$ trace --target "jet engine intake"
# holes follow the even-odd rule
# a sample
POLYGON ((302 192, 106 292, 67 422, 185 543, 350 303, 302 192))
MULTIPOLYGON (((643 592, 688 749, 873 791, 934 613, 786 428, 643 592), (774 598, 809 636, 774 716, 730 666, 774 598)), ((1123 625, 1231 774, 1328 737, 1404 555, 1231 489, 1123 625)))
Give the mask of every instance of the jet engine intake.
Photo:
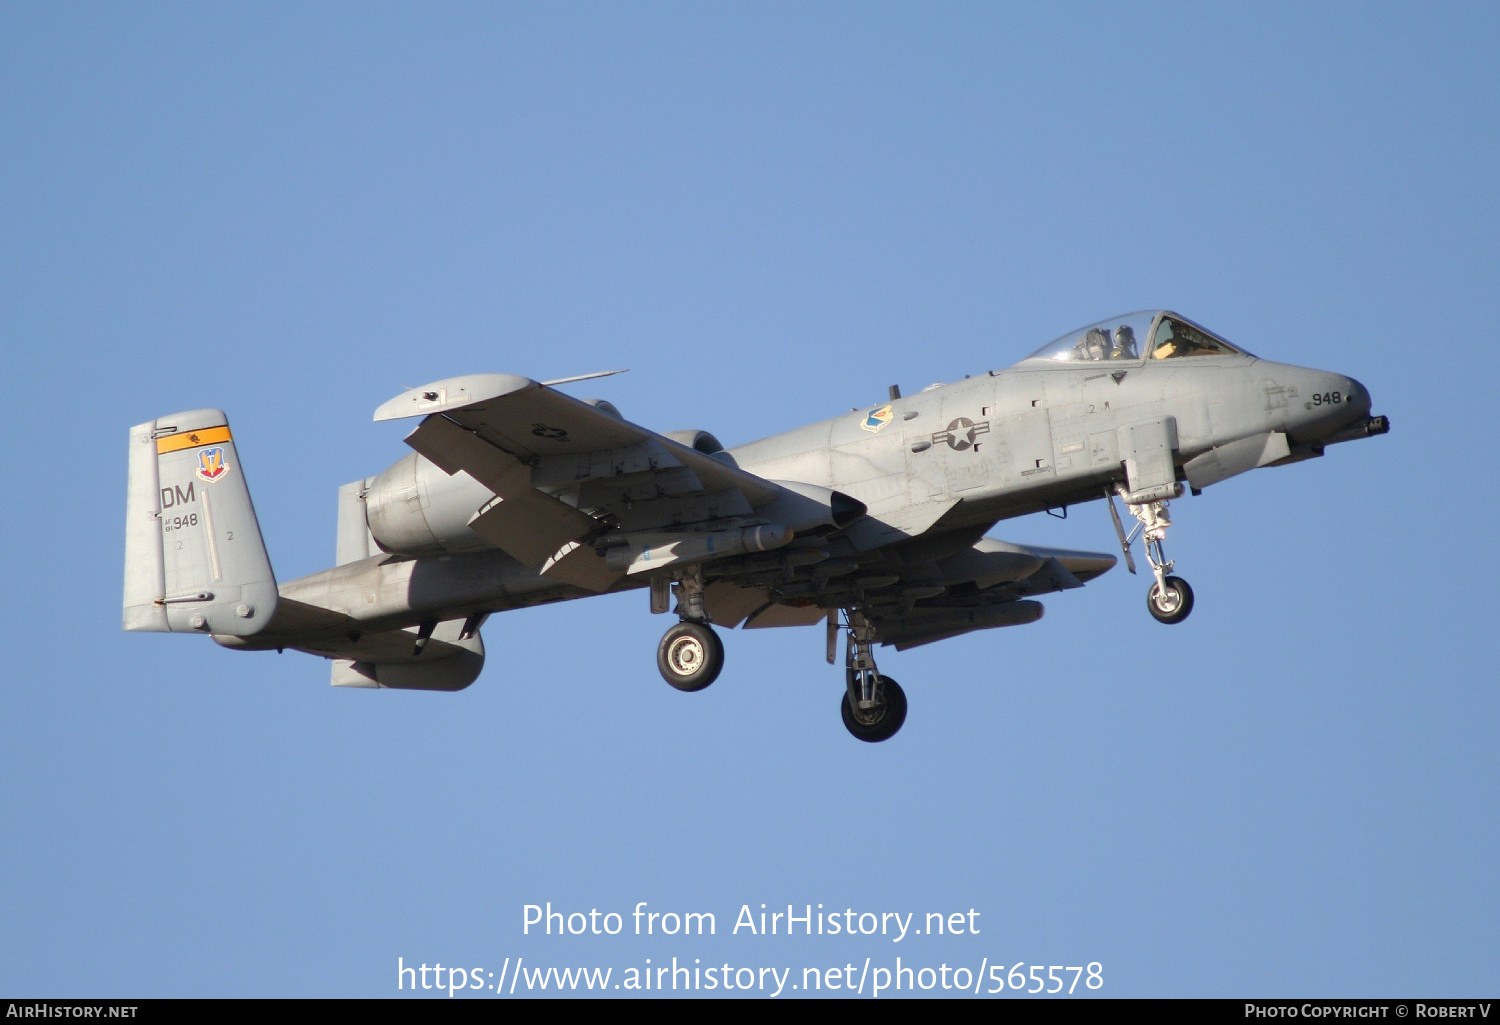
POLYGON ((707 455, 713 455, 723 451, 725 446, 710 432, 702 430, 675 430, 663 432, 663 436, 694 450, 707 455))

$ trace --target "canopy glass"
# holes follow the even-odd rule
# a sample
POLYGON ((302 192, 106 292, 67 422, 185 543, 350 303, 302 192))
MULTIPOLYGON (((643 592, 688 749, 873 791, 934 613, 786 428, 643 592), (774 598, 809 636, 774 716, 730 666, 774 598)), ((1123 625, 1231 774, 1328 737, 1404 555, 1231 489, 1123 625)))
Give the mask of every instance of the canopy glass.
POLYGON ((1173 359, 1199 356, 1249 354, 1193 323, 1169 311, 1141 311, 1107 319, 1069 333, 1045 345, 1027 358, 1067 362, 1137 362, 1147 359, 1173 359))

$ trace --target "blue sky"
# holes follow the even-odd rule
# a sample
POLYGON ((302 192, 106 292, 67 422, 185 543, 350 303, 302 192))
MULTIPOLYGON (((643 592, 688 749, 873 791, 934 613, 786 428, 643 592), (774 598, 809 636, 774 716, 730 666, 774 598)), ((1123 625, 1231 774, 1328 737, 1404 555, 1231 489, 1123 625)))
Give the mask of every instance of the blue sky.
MULTIPOLYGON (((1497 282, 1497 12, 1487 4, 1047 5, 1043 4, 4 5, 0 15, 0 317, 10 412, 3 598, 9 641, 0 703, 0 993, 33 996, 395 996, 397 957, 407 964, 644 967, 646 960, 803 968, 1101 963, 1105 996, 1493 994, 1499 931, 1494 613, 1493 297, 1497 282), (838 722, 841 674, 823 662, 820 629, 728 634, 726 673, 700 695, 671 692, 652 664, 663 622, 637 592, 494 617, 484 676, 462 695, 333 691, 323 661, 118 630, 126 429, 153 416, 206 405, 228 410, 277 575, 285 581, 332 563, 336 488, 401 456, 401 425, 370 423, 372 409, 407 386, 474 371, 552 378, 627 365, 631 374, 574 387, 654 429, 708 428, 731 446, 937 382, 1008 365, 1071 326, 1157 304, 1180 310, 1266 358, 1351 373, 1368 386, 1393 432, 1305 463, 1230 480, 1176 506, 1170 552, 1199 595, 1192 620, 1169 630, 1146 617, 1142 581, 1122 571, 1048 602, 1043 621, 881 658, 912 701, 906 728, 887 745, 857 744, 838 722), (979 911, 977 936, 787 938, 730 933, 741 905, 884 913, 979 911), (524 905, 715 913, 715 937, 523 936, 524 905)), ((1099 505, 997 525, 1006 540, 1109 550, 1113 532, 1099 505)))

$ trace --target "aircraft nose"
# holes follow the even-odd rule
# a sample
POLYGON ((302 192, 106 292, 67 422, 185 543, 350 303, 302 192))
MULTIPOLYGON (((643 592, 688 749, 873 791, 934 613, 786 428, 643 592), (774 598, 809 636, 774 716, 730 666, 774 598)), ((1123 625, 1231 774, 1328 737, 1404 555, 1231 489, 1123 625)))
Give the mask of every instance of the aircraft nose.
POLYGON ((1296 388, 1296 408, 1289 422, 1290 431, 1298 440, 1311 441, 1323 440, 1353 424, 1365 421, 1370 417, 1372 398, 1364 385, 1350 377, 1337 373, 1306 368, 1291 368, 1286 380, 1296 388))
POLYGON ((1346 378, 1348 399, 1351 413, 1357 414, 1359 418, 1367 418, 1370 414, 1372 402, 1370 394, 1363 384, 1351 378, 1346 378))

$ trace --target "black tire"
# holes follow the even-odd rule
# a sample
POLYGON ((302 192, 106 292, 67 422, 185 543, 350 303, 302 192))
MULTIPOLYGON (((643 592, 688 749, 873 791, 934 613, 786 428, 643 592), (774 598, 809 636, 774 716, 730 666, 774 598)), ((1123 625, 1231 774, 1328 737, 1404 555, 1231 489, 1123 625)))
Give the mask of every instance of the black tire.
POLYGON ((1190 586, 1181 577, 1169 576, 1165 578, 1166 586, 1165 594, 1159 593, 1157 586, 1153 584, 1147 595, 1147 604, 1150 614, 1158 621, 1167 624, 1181 623, 1191 612, 1194 605, 1194 595, 1190 586))
POLYGON ((723 667, 724 652, 721 640, 709 625, 682 621, 665 633, 658 647, 657 658, 658 668, 664 680, 677 690, 691 692, 702 690, 714 682, 723 667))
POLYGON ((907 714, 907 700, 903 690, 893 679, 881 676, 879 680, 879 692, 884 700, 884 707, 876 710, 873 715, 865 713, 857 715, 850 702, 847 689, 841 702, 842 718, 847 729, 857 739, 871 743, 884 741, 895 735, 903 725, 907 714))

